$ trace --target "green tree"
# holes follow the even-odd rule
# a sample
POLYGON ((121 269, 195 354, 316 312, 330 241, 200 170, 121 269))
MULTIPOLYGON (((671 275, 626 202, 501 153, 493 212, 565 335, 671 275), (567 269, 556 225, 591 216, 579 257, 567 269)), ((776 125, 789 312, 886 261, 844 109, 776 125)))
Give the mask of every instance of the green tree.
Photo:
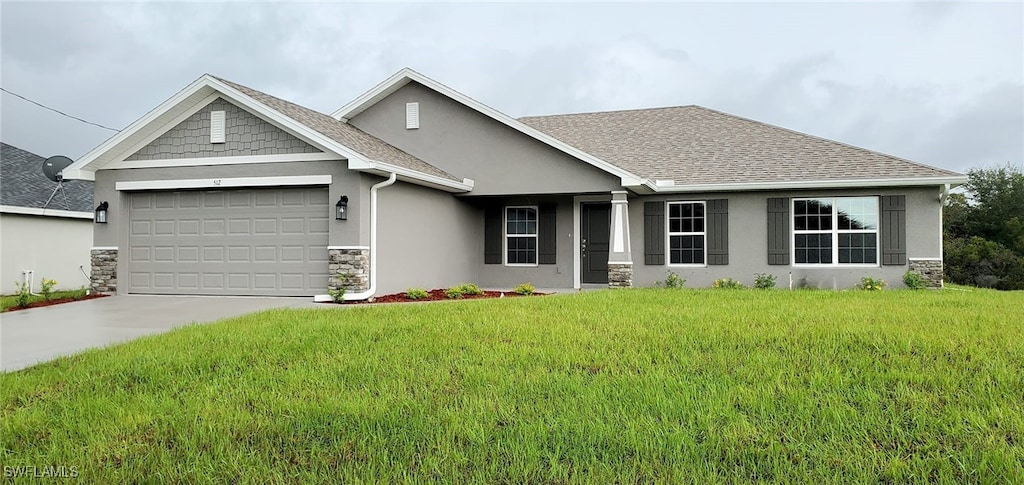
POLYGON ((975 169, 968 171, 968 180, 963 193, 951 194, 947 199, 944 211, 946 273, 949 280, 959 283, 1007 290, 1024 289, 1024 170, 1020 167, 1008 164, 1002 167, 975 169))

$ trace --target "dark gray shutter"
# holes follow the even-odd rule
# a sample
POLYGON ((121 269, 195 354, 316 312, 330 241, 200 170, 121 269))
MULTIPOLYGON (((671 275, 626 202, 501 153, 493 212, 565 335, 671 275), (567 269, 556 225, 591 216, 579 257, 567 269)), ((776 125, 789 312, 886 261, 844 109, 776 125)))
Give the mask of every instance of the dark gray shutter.
POLYGON ((556 204, 543 204, 539 206, 538 237, 538 264, 556 264, 556 243, 557 239, 556 230, 556 204))
POLYGON ((708 265, 725 265, 729 264, 728 237, 728 199, 714 199, 706 201, 706 220, 708 265))
POLYGON ((502 241, 503 233, 502 228, 503 222, 502 207, 496 205, 485 208, 484 247, 484 253, 485 264, 501 264, 503 259, 502 254, 503 246, 502 241))
POLYGON ((769 265, 790 265, 790 207, 789 198, 767 198, 767 240, 768 252, 767 257, 769 265))
POLYGON ((645 202, 644 207, 644 221, 645 265, 665 265, 665 203, 662 201, 655 202, 645 202))
POLYGON ((906 201, 904 195, 881 196, 881 217, 880 230, 882 265, 906 265, 906 201))

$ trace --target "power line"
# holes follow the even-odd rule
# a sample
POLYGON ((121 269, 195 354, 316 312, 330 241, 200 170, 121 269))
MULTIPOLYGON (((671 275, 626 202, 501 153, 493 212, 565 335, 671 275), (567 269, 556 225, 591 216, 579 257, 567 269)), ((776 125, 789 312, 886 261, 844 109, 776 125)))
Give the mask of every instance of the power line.
POLYGON ((97 123, 91 122, 75 116, 70 115, 59 110, 52 108, 30 99, 0 87, 0 91, 2 91, 43 108, 57 113, 61 115, 81 122, 115 132, 119 132, 121 130, 108 127, 97 123))

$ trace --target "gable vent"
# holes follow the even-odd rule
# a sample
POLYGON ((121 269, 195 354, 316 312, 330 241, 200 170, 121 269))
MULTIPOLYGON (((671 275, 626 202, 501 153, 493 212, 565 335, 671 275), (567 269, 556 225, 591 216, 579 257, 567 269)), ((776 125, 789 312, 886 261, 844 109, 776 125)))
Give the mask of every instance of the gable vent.
POLYGON ((211 111, 211 117, 210 140, 211 143, 225 143, 225 111, 211 111))
POLYGON ((419 129, 419 102, 406 103, 406 129, 419 129))

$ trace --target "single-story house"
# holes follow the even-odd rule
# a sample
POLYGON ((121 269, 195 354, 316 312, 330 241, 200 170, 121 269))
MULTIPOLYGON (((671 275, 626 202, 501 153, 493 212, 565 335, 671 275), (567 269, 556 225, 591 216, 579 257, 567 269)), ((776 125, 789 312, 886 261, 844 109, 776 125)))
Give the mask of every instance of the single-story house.
POLYGON ((350 300, 419 287, 443 287, 467 281, 486 287, 510 287, 523 282, 556 288, 649 286, 675 272, 693 286, 707 286, 726 276, 751 284, 756 272, 776 275, 782 285, 850 288, 866 275, 897 285, 908 269, 923 271, 941 285, 942 201, 950 187, 966 182, 961 174, 697 106, 513 118, 410 69, 405 68, 331 114, 324 114, 221 78, 206 74, 66 169, 67 176, 95 181, 95 201, 108 204, 108 223, 95 225, 92 284, 99 292, 234 295, 323 295, 328 287, 347 286, 350 300))
POLYGON ((93 182, 80 180, 64 180, 62 191, 54 192, 58 184, 44 175, 42 168, 45 158, 5 143, 0 143, 0 292, 5 295, 18 292, 18 283, 30 284, 32 292, 39 292, 43 278, 56 280, 58 289, 73 289, 90 286, 90 281, 86 274, 90 268, 90 251, 93 239, 93 182))

